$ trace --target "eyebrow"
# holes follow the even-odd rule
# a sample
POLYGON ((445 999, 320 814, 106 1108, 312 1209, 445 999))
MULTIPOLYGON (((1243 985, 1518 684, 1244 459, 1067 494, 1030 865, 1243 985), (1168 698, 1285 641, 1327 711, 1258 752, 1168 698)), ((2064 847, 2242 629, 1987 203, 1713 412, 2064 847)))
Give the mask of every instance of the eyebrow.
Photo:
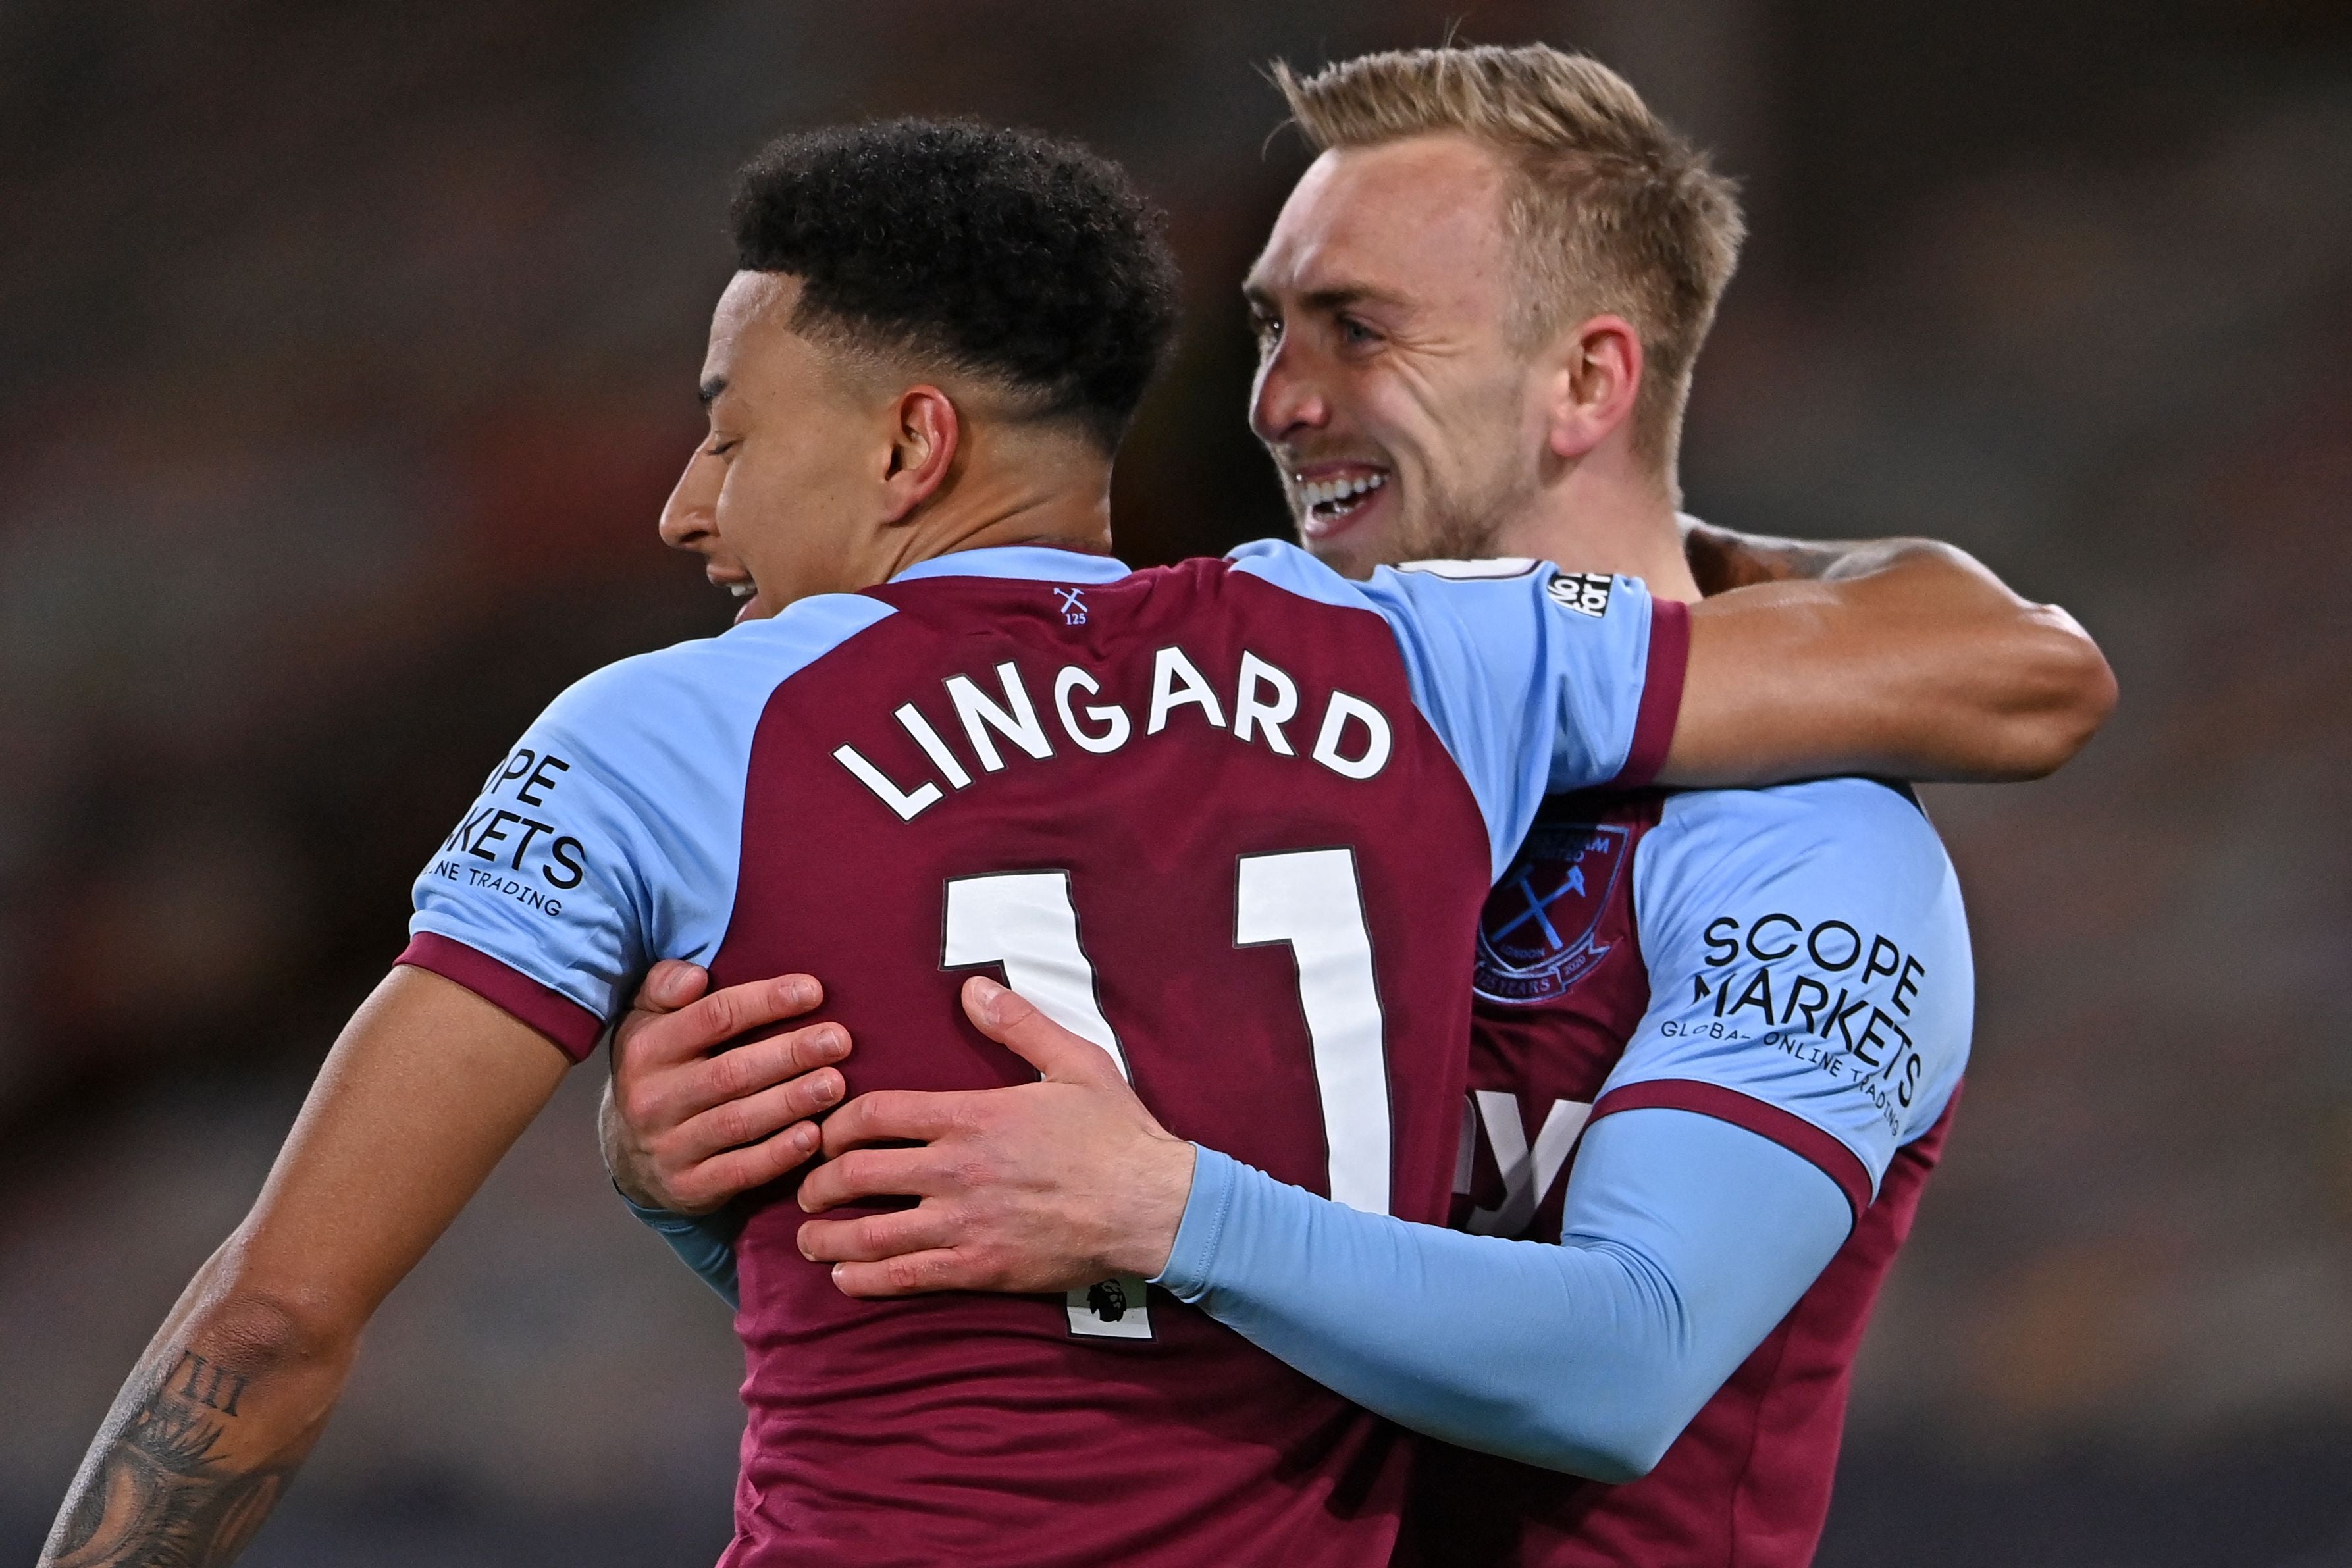
POLYGON ((714 376, 701 382, 698 390, 699 403, 707 409, 725 392, 729 384, 728 377, 714 376))
MULTIPOLYGON (((1311 290, 1301 296, 1301 303, 1307 309, 1319 311, 1337 311, 1364 302, 1398 306, 1404 302, 1401 298, 1390 292, 1366 284, 1348 283, 1311 290)), ((1271 309, 1276 303, 1273 292, 1254 282, 1245 282, 1243 290, 1246 302, 1255 309, 1271 309)))

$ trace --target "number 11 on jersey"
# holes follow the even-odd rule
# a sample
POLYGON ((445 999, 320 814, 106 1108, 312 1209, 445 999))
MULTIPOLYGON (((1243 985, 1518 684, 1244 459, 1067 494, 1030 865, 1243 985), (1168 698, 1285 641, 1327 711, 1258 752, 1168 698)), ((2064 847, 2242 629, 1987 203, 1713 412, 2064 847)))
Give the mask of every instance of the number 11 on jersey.
MULTIPOLYGON (((1333 847, 1241 857, 1236 870, 1234 946, 1289 944, 1327 1136, 1328 1194, 1366 1213, 1387 1213, 1391 1188, 1391 1125, 1381 1014, 1374 977, 1371 948, 1351 848, 1333 847)), ((1008 984, 1067 1029, 1105 1049, 1132 1083, 1127 1055, 1100 1008, 1092 966, 1083 950, 1068 871, 1045 869, 950 879, 945 887, 943 968, 1002 963, 1008 984)), ((1069 1292, 1069 1317, 1075 1333, 1149 1338, 1142 1281, 1123 1279, 1069 1292)))

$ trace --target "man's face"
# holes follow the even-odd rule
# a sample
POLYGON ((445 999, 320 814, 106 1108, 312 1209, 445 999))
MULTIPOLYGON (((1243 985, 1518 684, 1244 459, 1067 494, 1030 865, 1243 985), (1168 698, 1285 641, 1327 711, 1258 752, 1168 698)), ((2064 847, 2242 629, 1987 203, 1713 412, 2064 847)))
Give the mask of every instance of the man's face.
POLYGON ((1497 528, 1537 494, 1545 447, 1538 375, 1509 333, 1515 277, 1503 230, 1505 170, 1494 155, 1462 135, 1437 134, 1322 153, 1294 189, 1244 286, 1261 342, 1251 422, 1276 463, 1305 546, 1340 572, 1360 577, 1383 562, 1490 554, 1497 528))
POLYGON ((741 270, 729 284, 714 312, 701 384, 711 431, 689 459, 663 512, 660 530, 666 543, 703 555, 709 578, 743 600, 737 621, 771 616, 799 597, 865 585, 856 575, 877 521, 868 471, 883 468, 881 426, 836 362, 789 325, 801 285, 788 275, 741 270))

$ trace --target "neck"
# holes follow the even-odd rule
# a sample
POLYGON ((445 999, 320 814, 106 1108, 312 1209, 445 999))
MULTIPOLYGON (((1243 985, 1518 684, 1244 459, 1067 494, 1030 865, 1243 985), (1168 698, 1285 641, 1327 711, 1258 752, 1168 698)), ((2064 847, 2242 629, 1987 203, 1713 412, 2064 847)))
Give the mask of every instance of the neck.
POLYGON ((1633 462, 1627 452, 1604 448, 1564 468, 1536 493, 1527 507, 1498 531, 1495 544, 1499 554, 1551 560, 1568 570, 1639 576, 1655 597, 1694 603, 1701 596, 1684 553, 1671 479, 1633 462))
POLYGON ((923 561, 962 551, 1017 544, 1045 545, 1102 555, 1110 552, 1109 464, 1099 453, 1066 439, 1037 441, 1000 435, 992 440, 982 436, 960 454, 947 484, 884 537, 888 554, 883 580, 923 561))

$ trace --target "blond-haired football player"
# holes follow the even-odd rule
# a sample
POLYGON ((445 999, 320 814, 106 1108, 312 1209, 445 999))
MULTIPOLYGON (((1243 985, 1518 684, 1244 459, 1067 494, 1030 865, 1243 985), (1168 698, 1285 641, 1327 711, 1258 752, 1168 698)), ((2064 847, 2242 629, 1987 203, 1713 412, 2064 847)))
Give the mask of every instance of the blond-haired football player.
MULTIPOLYGON (((809 1224, 800 1240, 851 1295, 1060 1289, 1117 1272, 1141 1276, 1371 1409, 1443 1439, 1424 1455, 1412 1521, 1439 1561, 1554 1564, 1807 1562, 1822 1526, 1853 1350, 1940 1145, 1967 1059, 1973 994, 1965 921, 1949 861, 1908 791, 1854 775, 1762 790, 1589 792, 1549 800, 1497 882, 1481 925, 1453 1230, 1407 1223, 1328 1184, 1284 1180, 1218 1152, 1171 1112, 1160 1121, 1055 1018, 998 994, 983 1026, 1046 1071, 1046 1084, 963 1097, 869 1095, 834 1114, 799 1199, 812 1212, 893 1194, 920 1196, 917 1208, 809 1224)), ((1569 569, 1553 588, 1573 611, 1603 616, 1625 574, 1672 601, 1700 597, 1689 555, 1751 576, 1817 572, 1904 594, 1968 563, 1928 543, 1838 551, 1743 545, 1677 518, 1676 450, 1693 367, 1743 237, 1734 191, 1618 77, 1592 59, 1538 47, 1383 53, 1276 79, 1318 156, 1290 196, 1245 286, 1262 345, 1251 419, 1279 468, 1307 548, 1354 576, 1402 560, 1437 573, 1511 573, 1521 562, 1427 564, 1427 557, 1538 557, 1569 569)), ((2062 613, 2023 606, 1983 647, 1985 671, 2028 668, 2056 724, 2012 732, 2015 773, 2052 767, 2084 740, 2113 696, 2105 670, 2062 613)), ((674 1126, 631 1126, 614 1140, 625 1186, 667 1198, 691 1175, 674 1126)), ((728 1261, 704 1231, 700 1258, 722 1280, 728 1261)))

